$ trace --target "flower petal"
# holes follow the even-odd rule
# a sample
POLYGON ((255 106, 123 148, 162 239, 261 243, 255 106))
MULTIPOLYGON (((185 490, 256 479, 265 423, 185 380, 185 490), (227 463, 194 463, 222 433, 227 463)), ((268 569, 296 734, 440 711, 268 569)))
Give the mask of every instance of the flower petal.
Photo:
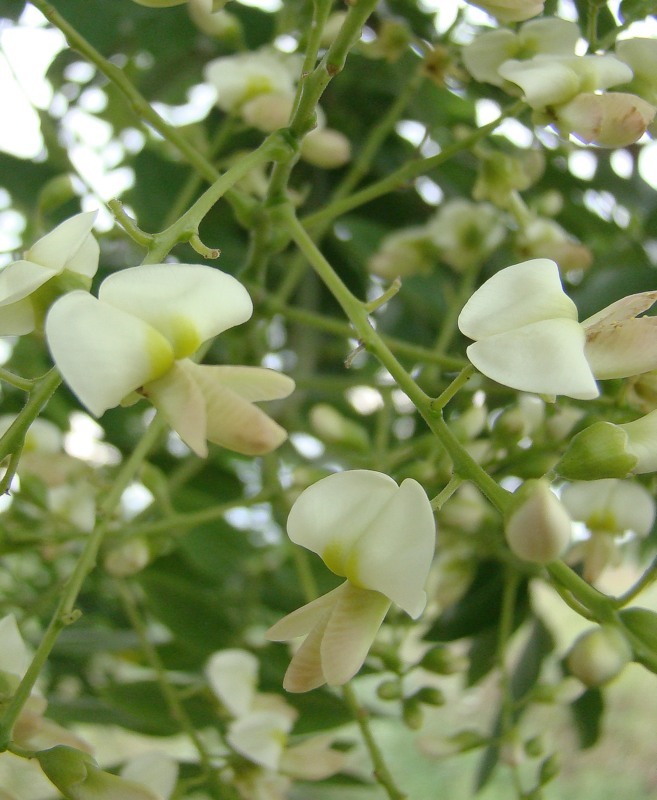
POLYGON ((513 330, 541 320, 555 319, 566 319, 577 320, 577 307, 564 292, 560 280, 558 266, 552 261, 540 258, 516 264, 499 271, 484 283, 468 300, 458 317, 458 326, 463 334, 475 340, 513 330))
POLYGON ((131 392, 165 374, 173 364, 173 354, 169 343, 153 328, 142 320, 100 301, 83 291, 76 291, 63 296, 53 304, 46 319, 46 336, 52 357, 62 376, 81 402, 96 416, 100 416, 108 409, 116 406, 131 392))
POLYGON ((378 592, 357 588, 347 580, 342 586, 336 603, 327 622, 320 648, 322 669, 326 682, 330 685, 342 685, 351 679, 361 667, 391 604, 390 600, 378 592))
MULTIPOLYGON (((196 383, 203 395, 206 405, 207 427, 207 440, 244 455, 262 455, 280 446, 287 437, 287 432, 259 408, 243 398, 238 392, 223 385, 224 367, 194 364, 190 361, 184 361, 184 368, 196 383)), ((238 373, 228 374, 228 382, 232 382, 247 393, 254 391, 261 393, 269 386, 274 396, 280 396, 281 387, 289 389, 289 380, 282 381, 270 375, 266 378, 271 380, 271 384, 254 373, 251 377, 251 383, 238 373)))
POLYGON ((382 473, 366 470, 352 470, 333 474, 310 486, 301 493, 290 512, 287 523, 288 535, 292 541, 318 554, 333 572, 346 578, 350 553, 358 539, 398 491, 399 487, 392 478, 382 473))
POLYGON ((287 735, 291 729, 294 722, 286 715, 269 711, 256 711, 239 718, 230 724, 226 739, 233 749, 252 762, 269 769, 276 770, 280 760, 287 735))
POLYGON ((92 278, 98 268, 99 246, 91 234, 97 211, 77 214, 63 222, 39 240, 25 253, 24 258, 37 264, 53 269, 55 274, 60 273, 66 268, 92 278))
POLYGON ((19 631, 14 615, 10 614, 0 619, 0 672, 10 673, 21 679, 30 664, 31 659, 26 646, 19 631))
POLYGON ((657 317, 652 316, 632 319, 605 327, 587 331, 587 340, 585 348, 585 355, 596 378, 603 379, 621 378, 638 375, 657 369, 657 317))
POLYGON ((175 362, 167 373, 157 380, 144 385, 143 393, 163 415, 172 429, 176 431, 183 441, 201 458, 207 457, 207 415, 205 399, 201 390, 193 377, 188 374, 185 361, 175 362))
POLYGON ((611 304, 585 320, 581 323, 587 333, 587 337, 605 326, 614 325, 637 316, 652 307, 657 300, 657 291, 648 291, 627 296, 611 304))
POLYGON ((0 307, 12 304, 25 298, 57 274, 57 270, 26 260, 21 260, 7 265, 0 273, 0 307))
POLYGON ((99 291, 99 299, 147 322, 169 340, 178 359, 188 356, 195 352, 201 343, 232 327, 243 323, 251 317, 253 306, 247 291, 235 278, 216 269, 202 265, 180 264, 154 264, 123 270, 108 277, 102 284, 99 291))
POLYGON ((282 373, 266 368, 242 366, 212 366, 213 373, 223 386, 233 391, 249 402, 254 402, 276 400, 286 398, 294 391, 295 385, 294 380, 282 373))
POLYGON ((337 600, 337 596, 341 590, 344 583, 340 586, 292 612, 269 628, 266 634, 266 638, 271 641, 287 641, 308 634, 327 614, 337 600))
POLYGON ((522 61, 513 59, 505 62, 498 68, 498 74, 505 79, 517 85, 522 89, 525 101, 534 109, 543 109, 548 106, 565 103, 578 93, 580 86, 580 80, 577 73, 564 59, 538 56, 532 59, 522 61))
POLYGON ((598 390, 589 365, 584 355, 585 336, 582 327, 573 319, 546 319, 508 332, 488 337, 467 347, 468 358, 480 372, 503 385, 524 391, 548 395, 564 395, 578 399, 591 399, 598 396, 598 390))
POLYGON ((28 297, 24 299, 7 305, 0 304, 0 336, 15 335, 22 335, 30 333, 35 329, 35 318, 33 305, 28 297))
POLYGON ((435 547, 435 522, 432 509, 424 489, 415 480, 406 479, 359 539, 347 575, 348 579, 356 585, 379 592, 393 601, 415 619, 420 615, 426 604, 426 594, 424 588, 432 561, 435 547))
POLYGON ((205 674, 210 684, 211 689, 225 707, 236 717, 244 715, 250 709, 256 690, 259 667, 257 658, 247 651, 239 649, 226 649, 215 653, 211 656, 205 668, 205 674))

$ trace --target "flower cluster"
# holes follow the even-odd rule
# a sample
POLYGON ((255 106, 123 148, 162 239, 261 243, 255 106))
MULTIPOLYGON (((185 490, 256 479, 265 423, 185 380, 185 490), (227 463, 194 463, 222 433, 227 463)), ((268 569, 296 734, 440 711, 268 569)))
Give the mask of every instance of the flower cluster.
POLYGON ((387 475, 367 470, 355 470, 334 474, 317 482, 302 492, 290 512, 287 529, 291 540, 317 553, 334 573, 347 579, 339 587, 290 614, 270 628, 267 635, 270 640, 282 641, 306 635, 306 639, 295 654, 285 676, 284 687, 290 692, 304 692, 324 684, 339 685, 348 681, 360 668, 390 606, 393 601, 415 620, 427 604, 424 589, 435 547, 435 524, 431 506, 421 485, 409 478, 399 486, 387 475))
POLYGON ((466 67, 475 79, 497 85, 511 92, 521 92, 524 100, 533 110, 536 124, 553 124, 562 135, 572 134, 585 143, 592 143, 605 147, 622 147, 637 141, 649 127, 657 110, 653 103, 655 82, 651 67, 657 56, 657 43, 651 40, 628 41, 619 45, 616 54, 575 55, 579 34, 576 23, 550 17, 528 22, 516 32, 503 29, 483 33, 464 49, 463 56, 466 67), (639 93, 607 92, 610 88, 625 85, 639 93))
MULTIPOLYGON (((226 113, 241 118, 246 124, 265 132, 270 132, 287 125, 293 110, 297 80, 301 72, 302 58, 294 54, 286 54, 272 48, 263 48, 256 51, 221 57, 208 63, 205 68, 205 79, 216 90, 216 105, 226 113)), ((301 156, 311 164, 324 168, 334 168, 342 166, 349 161, 351 154, 349 141, 343 134, 326 126, 322 109, 317 107, 317 127, 305 136, 301 144, 301 156)))

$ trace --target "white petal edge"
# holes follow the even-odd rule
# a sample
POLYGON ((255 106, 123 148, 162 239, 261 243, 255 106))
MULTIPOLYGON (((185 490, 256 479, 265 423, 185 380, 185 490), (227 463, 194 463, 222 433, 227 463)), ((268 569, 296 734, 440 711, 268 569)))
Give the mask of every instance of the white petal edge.
POLYGON ((77 266, 72 270, 91 277, 97 271, 99 247, 90 234, 98 212, 93 211, 78 214, 61 223, 49 233, 37 241, 25 254, 24 258, 52 269, 59 273, 73 260, 77 266), (81 261, 74 259, 81 249, 83 257, 91 259, 88 267, 83 266, 81 261), (89 244, 90 239, 95 244, 89 244))
POLYGON ((539 322, 476 342, 467 348, 468 358, 480 372, 501 384, 512 388, 544 395, 563 395, 578 399, 593 399, 599 394, 593 375, 584 354, 584 331, 576 321, 565 319, 552 319, 539 322))
POLYGON ((97 300, 85 292, 77 291, 63 296, 53 304, 46 319, 46 337, 53 359, 63 378, 83 405, 96 416, 100 416, 108 409, 119 405, 122 399, 135 390, 166 373, 174 363, 170 344, 153 328, 138 318, 97 300))
POLYGON ((563 292, 557 264, 549 259, 534 259, 501 269, 477 289, 464 306, 458 318, 458 327, 464 335, 475 340, 512 330, 534 322, 553 318, 577 320, 577 309, 572 300, 563 292))
POLYGON ((170 341, 177 359, 193 354, 201 343, 232 327, 246 322, 252 316, 253 306, 247 291, 234 277, 208 266, 188 264, 153 264, 127 269, 109 276, 102 284, 99 291, 99 299, 148 322, 170 341))
POLYGON ((244 714, 250 709, 256 690, 259 667, 257 658, 247 651, 239 649, 228 649, 214 653, 207 662, 205 669, 205 674, 212 690, 225 707, 235 716, 240 716, 244 714))

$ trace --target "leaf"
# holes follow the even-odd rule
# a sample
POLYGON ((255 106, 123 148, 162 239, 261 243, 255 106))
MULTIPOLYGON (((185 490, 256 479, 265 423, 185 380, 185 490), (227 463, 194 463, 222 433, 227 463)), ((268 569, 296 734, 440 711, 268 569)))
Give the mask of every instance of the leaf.
POLYGON ((604 708, 604 698, 600 689, 588 689, 576 700, 570 706, 574 722, 578 733, 581 749, 591 748, 599 739, 601 732, 601 725, 604 708))
MULTIPOLYGON (((500 564, 488 561, 481 564, 466 594, 454 605, 447 609, 429 629, 423 638, 429 641, 452 641, 477 634, 497 624, 501 613, 503 592, 504 571, 500 564)), ((519 586, 516 598, 515 615, 519 621, 526 615, 528 605, 527 582, 525 581, 519 586)))
POLYGON ((516 663, 511 676, 511 695, 515 701, 521 700, 532 689, 539 678, 542 664, 546 656, 553 651, 555 643, 551 633, 540 618, 535 618, 532 623, 530 635, 516 663))

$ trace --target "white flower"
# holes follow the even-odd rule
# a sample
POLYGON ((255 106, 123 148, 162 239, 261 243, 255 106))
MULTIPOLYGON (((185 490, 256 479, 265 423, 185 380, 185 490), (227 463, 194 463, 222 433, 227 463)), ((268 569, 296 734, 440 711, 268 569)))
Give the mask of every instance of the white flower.
POLYGON ((558 18, 550 17, 527 22, 516 32, 506 29, 499 29, 485 32, 476 37, 473 42, 463 49, 463 58, 466 68, 476 80, 502 86, 505 80, 497 72, 503 63, 513 58, 526 59, 539 55, 567 56, 574 55, 576 45, 580 35, 578 27, 576 23, 558 18))
POLYGON ((293 96, 301 65, 299 58, 270 49, 264 49, 218 58, 208 63, 205 68, 205 78, 215 89, 217 93, 216 105, 226 113, 240 113, 244 105, 258 96, 270 94, 293 96))
POLYGON ((501 22, 505 23, 523 21, 536 16, 543 11, 545 0, 468 0, 471 4, 483 9, 495 17, 501 22))
POLYGON ((644 134, 655 117, 657 108, 636 95, 618 92, 609 92, 603 94, 581 93, 572 100, 554 110, 554 118, 555 124, 563 135, 572 134, 583 142, 611 148, 626 146, 635 142, 644 134))
POLYGON ((171 797, 176 786, 178 775, 178 764, 169 756, 164 753, 156 751, 149 751, 140 754, 129 760, 121 769, 121 778, 142 785, 156 792, 159 798, 167 800, 171 797))
POLYGON ((239 649, 227 649, 214 653, 210 658, 205 669, 206 676, 214 693, 233 716, 238 717, 244 715, 251 709, 256 692, 259 666, 257 658, 247 651, 239 649))
POLYGON ((212 366, 195 364, 189 357, 208 339, 250 318, 253 306, 246 290, 231 276, 204 265, 144 265, 114 274, 102 283, 97 299, 83 292, 72 292, 56 301, 46 319, 46 337, 55 363, 72 390, 93 415, 100 416, 108 409, 146 396, 197 455, 207 455, 207 440, 247 455, 263 454, 279 446, 286 437, 286 432, 252 403, 258 401, 288 397, 295 385, 290 378, 270 370, 253 367, 212 366))
POLYGON ((506 232, 505 227, 501 224, 499 212, 490 203, 475 203, 461 199, 445 202, 426 227, 432 241, 438 248, 442 259, 457 271, 465 271, 481 263, 504 239, 506 232))
POLYGON ((611 55, 567 56, 545 56, 540 55, 528 60, 510 60, 501 65, 498 71, 500 76, 516 84, 522 89, 525 101, 534 109, 541 110, 568 102, 581 92, 592 92, 609 88, 616 85, 626 83, 632 79, 632 70, 623 62, 611 55))
POLYGON ((572 527, 571 520, 567 510, 550 488, 546 479, 526 482, 519 491, 519 503, 513 509, 505 523, 505 536, 512 551, 523 560, 539 564, 548 564, 561 556, 570 543, 572 527))
POLYGON ((273 770, 277 769, 287 740, 287 736, 293 727, 294 718, 288 714, 264 710, 266 711, 253 711, 236 719, 229 725, 226 740, 233 749, 248 760, 263 767, 273 770))
POLYGON ((302 139, 300 151, 301 157, 310 164, 325 169, 332 169, 341 167, 348 163, 351 157, 351 143, 345 135, 335 129, 323 127, 318 127, 311 131, 302 139))
POLYGON ((477 341, 467 348, 468 358, 479 371, 500 383, 513 388, 545 395, 565 395, 579 399, 592 399, 598 395, 596 383, 584 353, 585 333, 578 321, 576 305, 563 293, 557 265, 546 259, 535 259, 508 267, 495 274, 474 293, 462 310, 458 322, 461 333, 477 341))
POLYGON ((409 478, 399 486, 386 475, 374 471, 354 470, 335 474, 321 480, 302 492, 291 510, 288 520, 288 533, 292 541, 316 552, 333 572, 347 579, 341 586, 283 618, 268 631, 268 639, 281 641, 308 635, 294 656, 285 677, 284 687, 291 692, 306 691, 326 683, 337 685, 345 683, 359 670, 393 600, 414 619, 421 614, 426 602, 424 587, 434 551, 435 527, 431 506, 421 486, 409 478))
POLYGON ((561 500, 573 518, 583 522, 593 532, 603 532, 618 535, 630 530, 639 536, 647 536, 653 525, 656 511, 654 499, 645 487, 635 482, 615 479, 596 480, 572 483, 563 490, 561 500))
POLYGON ((657 40, 653 39, 636 37, 636 38, 621 40, 616 43, 616 56, 632 69, 634 76, 628 88, 655 106, 657 102, 657 40))
POLYGON ((76 215, 62 223, 41 239, 25 252, 23 258, 4 267, 0 272, 0 335, 20 335, 30 333, 41 324, 48 304, 52 297, 71 288, 83 288, 88 290, 98 267, 99 247, 91 232, 97 212, 90 212, 76 215), (46 284, 51 291, 45 292, 46 284), (43 287, 44 292, 37 292, 43 287))

